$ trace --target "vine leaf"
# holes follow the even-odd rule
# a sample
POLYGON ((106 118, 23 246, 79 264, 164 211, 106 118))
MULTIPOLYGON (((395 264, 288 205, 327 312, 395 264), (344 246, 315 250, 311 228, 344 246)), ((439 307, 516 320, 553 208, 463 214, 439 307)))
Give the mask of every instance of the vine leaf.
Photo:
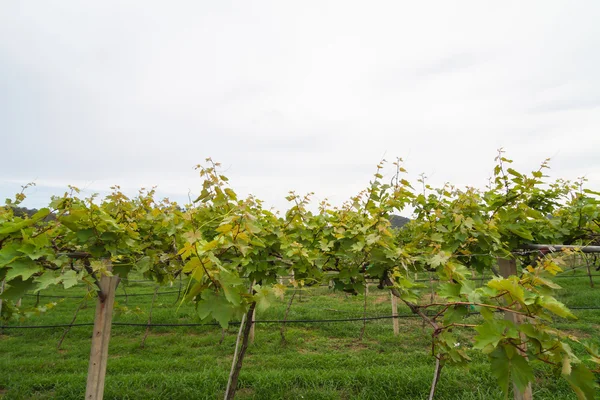
POLYGON ((577 317, 571 313, 567 307, 556 299, 552 297, 544 296, 540 296, 540 302, 541 306, 561 317, 566 318, 577 319, 577 317))
POLYGON ((58 271, 54 271, 48 270, 41 275, 34 278, 34 282, 38 284, 33 293, 36 293, 47 288, 52 285, 60 283, 61 279, 60 273, 58 271))
POLYGON ((262 311, 266 310, 274 299, 273 291, 266 287, 262 287, 259 285, 255 285, 253 288, 255 292, 254 299, 256 302, 256 307, 258 311, 262 311))
POLYGON ((563 375, 574 391, 580 400, 593 400, 595 397, 595 390, 597 386, 594 375, 587 367, 582 364, 572 365, 570 374, 567 375, 563 374, 563 375))
POLYGON ((517 276, 511 276, 505 279, 501 278, 496 278, 488 283, 488 287, 496 289, 500 292, 504 291, 508 292, 513 299, 525 304, 524 292, 522 287, 517 276))
POLYGON ((74 286, 78 283, 78 279, 79 279, 77 272, 73 270, 69 270, 64 273, 61 278, 62 283, 65 289, 67 289, 74 286))
POLYGON ((474 328, 478 333, 475 337, 475 343, 473 347, 474 349, 478 349, 489 353, 492 349, 496 347, 500 341, 504 338, 503 333, 503 326, 498 320, 490 319, 492 320, 487 320, 482 324, 474 328))
POLYGON ((33 289, 35 286, 33 279, 23 280, 19 277, 11 280, 8 287, 4 291, 0 296, 0 298, 11 300, 17 300, 23 297, 24 294, 29 290, 33 289))
POLYGON ((534 375, 531 366, 525 358, 513 347, 509 345, 500 345, 490 354, 492 373, 497 379, 505 395, 508 396, 508 386, 511 379, 517 389, 523 392, 529 383, 534 380, 534 375))
POLYGON ((229 322, 235 314, 235 310, 231 306, 227 299, 223 296, 216 295, 212 290, 209 289, 202 292, 202 299, 198 302, 197 309, 198 316, 203 320, 211 317, 218 321, 222 328, 226 329, 229 322))
POLYGON ((7 273, 5 279, 8 281, 20 276, 23 280, 27 280, 34 274, 40 271, 40 267, 33 261, 29 259, 23 259, 14 261, 10 264, 10 268, 7 273))

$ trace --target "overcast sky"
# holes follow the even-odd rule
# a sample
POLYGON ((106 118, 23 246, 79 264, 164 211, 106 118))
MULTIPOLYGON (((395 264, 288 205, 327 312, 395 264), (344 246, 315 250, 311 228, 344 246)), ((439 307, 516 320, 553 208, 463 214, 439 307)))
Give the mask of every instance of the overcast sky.
POLYGON ((589 1, 357 2, 347 1, 120 1, 86 2, 4 1, 0 9, 0 133, 3 152, 0 158, 0 197, 11 197, 25 182, 36 181, 26 205, 39 208, 51 194, 62 194, 69 183, 85 189, 87 194, 119 184, 131 194, 142 186, 158 185, 160 194, 184 201, 188 192, 197 193, 202 182, 192 167, 209 157, 221 162, 235 189, 242 194, 252 193, 279 209, 286 207, 285 193, 316 191, 316 200, 327 198, 337 205, 366 185, 381 158, 403 157, 412 179, 424 172, 433 184, 451 183, 483 187, 492 171, 496 149, 503 146, 519 168, 529 171, 551 156, 552 176, 574 179, 585 174, 591 187, 600 190, 600 1, 589 1))

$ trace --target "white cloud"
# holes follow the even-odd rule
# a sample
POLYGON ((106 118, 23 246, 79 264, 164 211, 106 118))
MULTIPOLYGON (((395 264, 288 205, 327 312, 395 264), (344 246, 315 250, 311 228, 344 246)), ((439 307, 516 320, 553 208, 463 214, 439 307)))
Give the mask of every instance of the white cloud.
MULTIPOLYGON (((496 148, 505 147, 518 166, 530 170, 547 157, 554 157, 552 173, 571 179, 586 174, 592 186, 600 187, 600 163, 594 155, 600 147, 600 54, 600 5, 596 2, 464 2, 459 4, 444 2, 257 2, 168 4, 154 1, 86 3, 74 1, 55 4, 12 2, 0 13, 0 136, 7 150, 0 160, 0 182, 25 182, 35 179, 49 191, 73 182, 101 191, 115 182, 129 189, 156 184, 166 194, 181 197, 200 185, 193 166, 209 156, 223 163, 240 193, 253 193, 278 207, 284 207, 287 190, 315 191, 318 197, 342 201, 365 185, 380 158, 404 157, 413 177, 424 171, 435 185, 445 182, 483 186, 490 173, 496 148)), ((1 196, 10 196, 11 184, 0 185, 1 196)))

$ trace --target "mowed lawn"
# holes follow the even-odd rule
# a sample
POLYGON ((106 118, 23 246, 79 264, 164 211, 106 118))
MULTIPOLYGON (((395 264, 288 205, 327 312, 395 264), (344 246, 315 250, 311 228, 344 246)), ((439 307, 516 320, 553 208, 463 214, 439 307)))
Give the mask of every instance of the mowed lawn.
MULTIPOLYGON (((434 365, 431 355, 430 330, 416 318, 400 318, 400 336, 393 336, 392 319, 368 321, 363 339, 358 340, 364 322, 291 323, 286 326, 286 342, 282 343, 279 323, 257 324, 255 342, 249 349, 240 378, 239 399, 426 399, 429 391, 434 365)), ((153 327, 141 349, 145 327, 112 326, 105 394, 105 399, 218 399, 223 397, 235 344, 237 327, 231 325, 220 344, 222 332, 218 326, 183 327, 153 327)), ((59 350, 57 344, 64 332, 63 328, 35 329, 5 329, 0 336, 0 399, 80 399, 84 397, 92 326, 72 327, 59 350)), ((448 366, 443 369, 436 399, 503 399, 502 395, 492 375, 486 358, 470 350, 473 360, 468 368, 448 366)), ((311 320, 357 318, 362 317, 364 296, 348 296, 325 287, 314 287, 296 295, 288 319, 293 320, 311 320)), ((121 285, 118 290, 118 302, 114 322, 147 323, 155 285, 144 282, 130 282, 125 288, 128 294, 127 300, 121 285)), ((23 325, 47 325, 69 323, 85 292, 84 287, 65 290, 45 291, 44 295, 71 296, 63 300, 41 297, 40 304, 57 301, 54 309, 19 323, 23 325)), ((172 287, 161 287, 159 292, 172 292, 157 296, 152 315, 152 323, 198 323, 192 305, 176 305, 178 287, 177 283, 172 287)), ((573 272, 566 272, 567 277, 556 281, 563 286, 559 299, 574 307, 600 307, 600 277, 595 277, 599 287, 592 289, 587 278, 570 277, 573 272)), ((553 376, 544 365, 537 365, 534 399, 577 399, 566 382, 553 376)), ((575 310, 578 321, 558 320, 558 326, 584 339, 600 343, 600 310, 575 310)), ((390 295, 372 285, 367 298, 367 316, 391 315, 390 295)), ((283 318, 291 290, 283 300, 277 300, 270 309, 257 315, 257 320, 278 320, 283 318)), ((92 322, 96 300, 88 300, 80 311, 76 322, 92 322)), ((33 305, 37 298, 30 296, 23 299, 25 305, 33 305)), ((573 343, 574 350, 583 355, 582 346, 573 343)), ((407 308, 400 307, 400 315, 410 314, 407 308)), ((464 340, 473 333, 463 332, 464 340)), ((582 275, 585 270, 577 270, 575 274, 582 275)))

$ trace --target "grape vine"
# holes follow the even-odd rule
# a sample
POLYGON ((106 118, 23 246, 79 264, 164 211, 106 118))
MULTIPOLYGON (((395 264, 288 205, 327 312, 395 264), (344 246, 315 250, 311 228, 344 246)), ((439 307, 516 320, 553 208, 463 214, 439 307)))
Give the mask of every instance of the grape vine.
MULTIPOLYGON (((123 281, 133 272, 164 285, 182 278, 186 286, 180 301, 195 302, 199 319, 218 322, 225 329, 231 321, 250 320, 253 310, 263 311, 287 290, 278 278, 292 275, 295 286, 333 281, 335 289, 355 294, 364 292, 367 279, 376 279, 429 325, 436 368, 431 397, 444 365, 464 365, 470 361, 469 353, 476 350, 486 355, 502 389, 508 394, 510 383, 523 392, 533 380, 536 363, 548 364, 569 383, 580 399, 594 399, 600 357, 595 346, 584 344, 588 354, 576 354, 569 345, 580 340, 553 327, 556 318, 576 318, 552 293, 560 288, 552 278, 561 270, 559 257, 525 250, 528 244, 543 243, 583 246, 598 243, 600 236, 600 193, 585 188, 585 181, 547 180, 548 159, 536 170, 525 174, 510 168, 511 162, 500 150, 492 177, 486 189, 460 188, 448 184, 438 188, 431 187, 423 175, 414 187, 405 177, 406 172, 400 159, 393 163, 392 177, 384 179, 385 163, 381 162, 367 188, 337 208, 325 202, 313 207, 310 195, 302 196, 292 192, 288 195, 289 209, 281 216, 253 196, 240 199, 220 170, 220 165, 209 159, 197 168, 203 181, 200 196, 184 206, 165 200, 155 200, 155 190, 142 190, 131 199, 117 187, 105 198, 80 198, 77 187, 51 200, 50 204, 30 217, 14 212, 25 198, 25 189, 0 209, 0 280, 4 282, 2 318, 6 320, 43 311, 41 306, 29 311, 16 306, 17 300, 29 291, 36 293, 56 284, 68 288, 81 283, 103 296, 99 283, 102 276, 117 275, 123 281), (429 297, 428 288, 415 280, 416 273, 427 273, 441 284, 434 296, 429 297), (392 229, 390 217, 405 212, 411 206, 413 219, 401 229, 392 229), (498 259, 517 263, 516 275, 499 276, 498 259), (478 288, 471 278, 473 271, 494 276, 478 288), (460 334, 472 330, 472 343, 458 345, 460 334), (473 311, 482 315, 475 323, 464 321, 473 311)), ((244 337, 232 374, 230 398, 235 394, 236 381, 247 345, 247 329, 239 328, 244 337)))

